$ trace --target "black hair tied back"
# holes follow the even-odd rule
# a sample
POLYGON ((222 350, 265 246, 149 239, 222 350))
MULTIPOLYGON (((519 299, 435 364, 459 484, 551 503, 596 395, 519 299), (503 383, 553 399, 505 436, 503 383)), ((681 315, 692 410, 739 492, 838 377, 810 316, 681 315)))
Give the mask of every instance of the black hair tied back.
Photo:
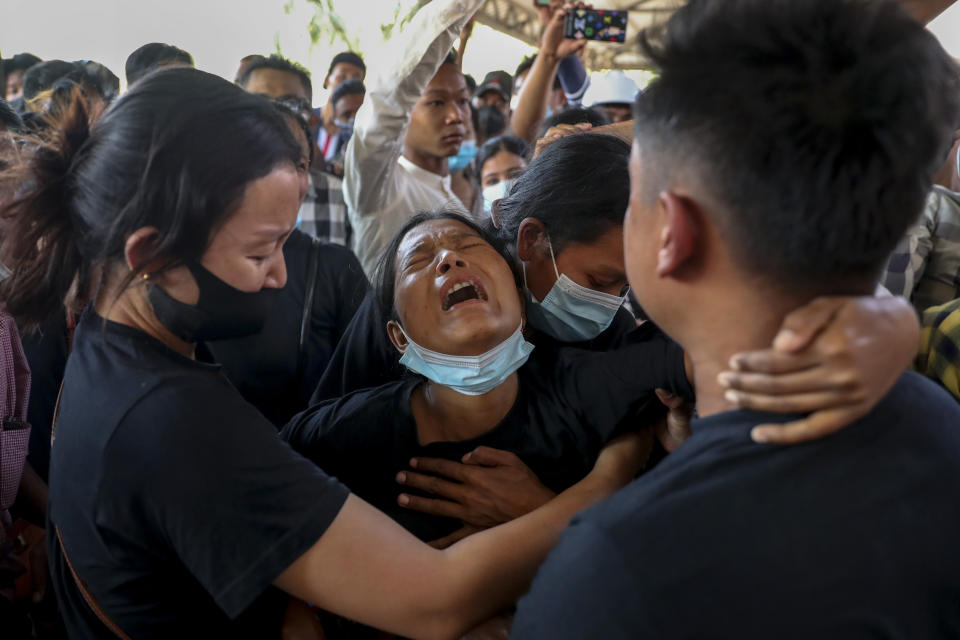
POLYGON ((34 328, 60 309, 70 288, 81 269, 81 258, 70 204, 71 176, 75 163, 90 135, 88 112, 85 100, 79 88, 75 88, 66 109, 51 124, 41 137, 24 139, 20 158, 13 158, 0 179, 2 186, 0 217, 2 221, 2 239, 0 243, 0 262, 10 273, 0 284, 0 299, 22 328, 34 328), (7 189, 16 189, 13 194, 6 193, 7 189))

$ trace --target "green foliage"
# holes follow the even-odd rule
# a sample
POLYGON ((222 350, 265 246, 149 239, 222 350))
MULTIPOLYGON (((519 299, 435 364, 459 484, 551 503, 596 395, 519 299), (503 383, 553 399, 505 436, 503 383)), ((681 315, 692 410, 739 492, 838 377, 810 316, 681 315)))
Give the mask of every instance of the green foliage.
MULTIPOLYGON (((314 9, 314 13, 307 27, 312 44, 325 41, 330 45, 340 42, 353 51, 361 51, 359 39, 352 31, 349 25, 337 11, 335 0, 305 0, 314 9)), ((383 42, 389 40, 395 32, 404 28, 422 7, 431 0, 397 0, 392 13, 392 20, 379 24, 383 42)), ((287 0, 283 10, 288 14, 292 12, 295 0, 287 0)))

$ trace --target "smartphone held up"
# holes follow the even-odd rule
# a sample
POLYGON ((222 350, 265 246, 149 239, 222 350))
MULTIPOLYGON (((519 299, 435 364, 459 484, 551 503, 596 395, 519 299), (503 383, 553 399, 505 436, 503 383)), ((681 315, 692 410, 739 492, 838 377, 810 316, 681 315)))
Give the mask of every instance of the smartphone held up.
POLYGON ((576 9, 568 13, 565 20, 564 37, 579 40, 588 40, 617 43, 624 43, 626 38, 628 11, 616 10, 576 9))

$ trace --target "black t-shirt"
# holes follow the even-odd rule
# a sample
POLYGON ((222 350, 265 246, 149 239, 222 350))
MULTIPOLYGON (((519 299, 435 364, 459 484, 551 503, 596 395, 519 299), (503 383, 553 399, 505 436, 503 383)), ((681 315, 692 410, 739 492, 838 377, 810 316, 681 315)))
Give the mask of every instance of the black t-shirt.
MULTIPOLYGON (((60 414, 51 459, 49 525, 59 527, 72 564, 100 606, 129 635, 136 638, 223 637, 278 637, 281 611, 270 601, 272 581, 315 543, 337 515, 349 491, 280 440, 274 427, 241 397, 217 367, 184 358, 146 334, 87 313, 80 322, 65 375, 60 414)), ((71 638, 112 638, 83 600, 66 564, 55 535, 47 536, 47 548, 58 601, 71 638)))
POLYGON ((360 263, 351 251, 339 245, 321 243, 318 248, 317 271, 308 339, 303 353, 298 349, 303 308, 306 296, 307 272, 313 238, 295 229, 283 247, 288 276, 286 286, 276 294, 275 301, 263 330, 257 335, 236 339, 206 343, 198 352, 198 359, 221 364, 225 374, 245 398, 278 427, 309 405, 309 400, 349 323, 369 288, 360 263))
MULTIPOLYGON (((399 363, 400 355, 388 339, 386 331, 386 322, 379 310, 375 295, 372 291, 364 298, 332 356, 311 400, 311 404, 341 397, 353 391, 377 387, 404 378, 406 369, 399 363)), ((636 321, 626 309, 622 308, 616 314, 612 323, 601 335, 591 341, 572 343, 562 343, 539 331, 531 331, 527 339, 542 351, 553 350, 562 347, 571 347, 596 351, 605 351, 618 347, 625 335, 636 327, 636 321)))
POLYGON ((869 416, 828 438, 795 446, 760 445, 750 441, 749 430, 759 423, 790 421, 788 416, 736 410, 693 422, 693 436, 656 468, 608 500, 576 517, 538 574, 530 593, 521 601, 513 629, 514 638, 708 638, 764 639, 857 638, 923 639, 960 638, 960 406, 940 388, 915 374, 907 373, 869 416))
POLYGON ((519 394, 511 410, 499 425, 479 437, 466 441, 420 444, 411 407, 411 393, 423 381, 417 377, 398 381, 316 405, 290 422, 280 433, 292 446, 346 484, 353 491, 426 542, 447 535, 461 526, 458 521, 411 511, 397 506, 397 495, 408 490, 394 480, 398 471, 408 469, 410 457, 436 457, 456 460, 480 445, 515 452, 549 488, 559 492, 583 478, 590 470, 602 445, 622 426, 636 426, 637 415, 646 407, 657 414, 663 409, 651 391, 660 386, 690 398, 692 393, 684 371, 683 354, 679 347, 651 324, 631 335, 631 343, 618 350, 604 353, 573 349, 543 350, 537 347, 526 364, 519 369, 519 394))

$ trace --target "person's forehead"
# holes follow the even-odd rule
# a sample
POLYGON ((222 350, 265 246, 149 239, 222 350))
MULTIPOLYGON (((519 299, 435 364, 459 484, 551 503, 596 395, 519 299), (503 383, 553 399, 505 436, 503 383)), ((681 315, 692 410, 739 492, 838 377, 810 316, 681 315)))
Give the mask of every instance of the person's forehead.
POLYGON ((363 69, 351 63, 345 62, 340 62, 335 65, 330 74, 331 76, 344 75, 358 76, 363 77, 364 73, 363 69))
POLYGON ((404 253, 421 248, 426 245, 440 242, 460 239, 466 237, 479 237, 477 233, 468 226, 458 221, 449 219, 441 219, 439 220, 431 220, 419 225, 407 233, 400 244, 399 252, 404 253))
POLYGON ((494 173, 515 168, 522 168, 526 166, 526 161, 521 157, 503 148, 484 162, 483 169, 483 174, 494 173))
POLYGON ((484 100, 505 101, 504 97, 497 91, 493 89, 489 89, 478 95, 479 100, 484 100))
POLYGON ((444 63, 440 68, 427 86, 426 91, 440 90, 452 93, 467 91, 467 87, 465 79, 463 75, 455 65, 444 63))
POLYGON ((253 71, 249 76, 246 87, 247 91, 266 95, 275 98, 280 98, 293 95, 309 100, 311 99, 297 74, 277 69, 260 68, 253 71))

